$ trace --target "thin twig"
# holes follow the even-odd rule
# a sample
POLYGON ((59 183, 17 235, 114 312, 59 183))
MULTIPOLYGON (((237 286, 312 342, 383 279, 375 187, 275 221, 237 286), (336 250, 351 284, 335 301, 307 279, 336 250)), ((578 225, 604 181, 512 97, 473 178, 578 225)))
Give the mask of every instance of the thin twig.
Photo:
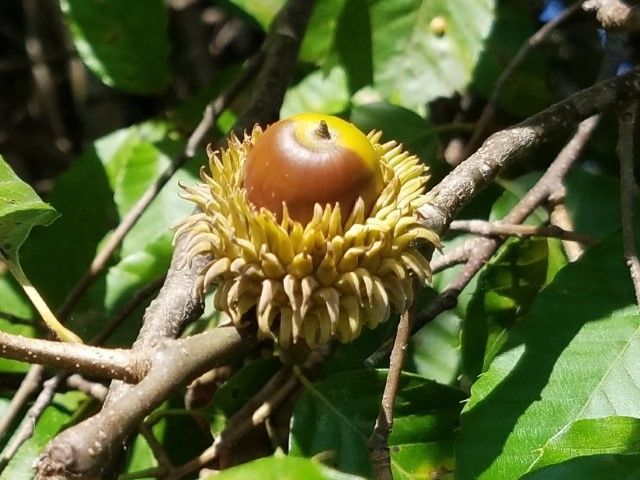
POLYGON ((116 378, 134 382, 140 379, 140 371, 136 372, 139 367, 134 360, 130 351, 121 349, 109 349, 80 344, 66 343, 25 337, 6 333, 0 331, 0 357, 42 364, 80 373, 108 378, 116 378))
POLYGON ((265 52, 261 49, 250 58, 245 64, 242 72, 236 79, 233 84, 214 100, 206 106, 201 120, 189 138, 185 150, 186 156, 190 158, 194 156, 201 143, 206 135, 213 126, 218 118, 244 87, 253 79, 263 60, 265 52))
MULTIPOLYGON (((102 384, 87 381, 77 374, 71 375, 68 379, 66 371, 57 374, 49 379, 46 388, 41 390, 33 405, 31 406, 19 428, 19 433, 15 435, 16 441, 11 443, 11 451, 6 447, 0 455, 0 459, 5 457, 10 459, 24 441, 31 437, 36 423, 53 397, 60 384, 66 379, 69 386, 76 388, 102 401, 105 399, 108 389, 102 384)), ((159 282, 165 280, 163 278, 153 282, 137 292, 133 296, 93 340, 94 345, 100 345, 120 324, 128 314, 150 295, 160 287, 159 282)), ((8 422, 14 419, 18 412, 13 413, 12 408, 21 409, 39 386, 44 370, 41 365, 34 365, 29 370, 18 391, 12 400, 8 414, 3 417, 2 422, 6 422, 8 427, 8 422), (32 378, 38 378, 34 384, 32 378)), ((0 460, 0 473, 5 466, 0 460)))
POLYGON ((153 294, 157 292, 165 281, 166 275, 153 280, 137 291, 130 298, 113 316, 109 322, 90 342, 93 345, 100 345, 106 341, 119 327, 125 319, 145 301, 150 298, 153 294))
POLYGON ((151 428, 143 423, 139 425, 138 430, 145 440, 152 452, 154 457, 158 463, 158 469, 165 472, 169 472, 173 469, 173 465, 164 448, 156 438, 151 428))
POLYGON ((90 381, 78 374, 73 374, 68 377, 66 382, 68 387, 85 393, 100 402, 104 401, 108 392, 108 388, 101 383, 90 381))
POLYGON ((505 237, 509 236, 526 237, 547 237, 560 239, 585 244, 591 244, 595 240, 589 236, 570 231, 565 230, 556 225, 542 226, 537 226, 517 224, 511 224, 500 222, 493 222, 482 220, 455 220, 450 225, 450 230, 465 232, 485 236, 496 236, 505 237))
POLYGON ((11 440, 3 450, 0 456, 0 472, 4 469, 21 445, 31 436, 38 418, 44 410, 49 404, 61 380, 58 375, 56 375, 43 383, 43 387, 41 392, 24 419, 21 427, 11 440))
MULTIPOLYGON (((216 328, 184 339, 170 340, 155 346, 153 355, 149 355, 147 368, 148 372, 135 387, 123 390, 119 397, 108 397, 101 412, 58 434, 50 443, 38 462, 38 473, 45 478, 56 472, 75 470, 94 474, 112 455, 133 430, 146 416, 166 399, 171 393, 191 379, 210 369, 236 360, 256 341, 255 330, 252 324, 243 329, 229 328, 216 328)), ((75 478, 70 472, 68 476, 75 478)))
POLYGON ((448 250, 431 261, 431 268, 433 274, 437 273, 451 267, 467 262, 475 245, 474 240, 475 239, 465 240, 464 244, 448 250))
POLYGON ((408 341, 410 336, 411 308, 401 315, 390 359, 390 363, 378 417, 368 443, 369 454, 378 480, 393 480, 388 442, 389 436, 393 427, 393 412, 408 341))
POLYGON ((178 480, 204 467, 218 457, 222 451, 230 448, 259 425, 263 423, 299 386, 297 378, 292 375, 290 369, 286 381, 282 384, 278 384, 277 388, 273 388, 274 384, 268 383, 258 394, 263 400, 255 410, 249 412, 245 407, 229 419, 225 428, 210 447, 205 450, 197 457, 187 463, 176 468, 167 476, 165 480, 178 480))
POLYGON ((496 81, 491 94, 476 124, 475 128, 460 157, 457 163, 469 157, 478 147, 487 129, 495 114, 498 99, 504 87, 515 71, 522 63, 526 57, 532 50, 546 39, 552 31, 573 14, 580 9, 581 3, 582 2, 578 1, 546 23, 537 31, 524 43, 496 81))
POLYGON ((22 381, 18 389, 12 398, 7 410, 0 420, 0 440, 4 437, 18 414, 31 397, 39 388, 43 378, 44 370, 42 366, 38 365, 30 368, 27 374, 22 381))
MULTIPOLYGON (((573 221, 564 201, 564 193, 561 198, 554 198, 553 203, 551 207, 550 218, 551 223, 565 230, 572 231, 574 227, 573 221)), ((566 254, 569 261, 572 262, 576 260, 584 253, 584 249, 583 245, 577 242, 563 240, 562 243, 566 254)))
POLYGON ((529 151, 571 128, 579 122, 603 111, 640 96, 640 66, 629 73, 600 82, 548 108, 542 112, 512 127, 494 134, 485 141, 481 148, 459 165, 440 182, 430 193, 432 201, 419 209, 426 227, 441 234, 459 211, 479 190, 489 184, 499 172, 529 151))
POLYGON ((295 367, 284 366, 237 412, 228 420, 223 431, 219 435, 212 445, 195 458, 185 464, 175 468, 165 480, 179 480, 185 476, 201 469, 218 457, 222 451, 230 448, 257 426, 265 422, 278 407, 297 389, 306 372, 311 371, 329 355, 331 349, 322 349, 312 353, 300 367, 295 367))
POLYGON ((617 150, 620 160, 621 192, 621 210, 624 250, 624 255, 629 269, 635 292, 637 305, 640 309, 640 263, 635 246, 635 240, 634 225, 635 221, 634 206, 634 198, 637 187, 634 175, 634 130, 638 106, 638 101, 628 103, 619 114, 619 137, 617 150))

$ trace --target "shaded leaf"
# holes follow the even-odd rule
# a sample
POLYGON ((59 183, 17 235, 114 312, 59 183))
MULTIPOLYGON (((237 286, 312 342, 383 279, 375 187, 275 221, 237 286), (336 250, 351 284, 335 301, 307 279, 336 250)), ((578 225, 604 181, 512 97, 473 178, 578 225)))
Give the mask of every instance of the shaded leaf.
MULTIPOLYGON (((292 420, 290 438, 290 454, 310 457, 322 452, 330 452, 336 467, 343 471, 361 475, 371 478, 372 474, 366 444, 378 414, 381 397, 386 378, 386 370, 361 370, 334 374, 308 387, 296 405, 292 420)), ((435 472, 449 471, 452 467, 453 439, 464 393, 411 374, 402 374, 396 405, 394 427, 389 441, 394 478, 402 479, 427 476, 435 472)))
POLYGON ((323 66, 327 64, 327 60, 332 56, 336 47, 336 31, 339 19, 342 17, 341 13, 350 0, 324 0, 315 4, 300 50, 299 57, 300 61, 312 62, 323 66))
POLYGON ((640 479, 640 455, 593 455, 591 456, 578 457, 569 461, 547 467, 522 477, 522 480, 634 480, 640 479))
POLYGON ((481 372, 485 371, 495 355, 506 341, 508 331, 522 315, 526 313, 539 291, 553 279, 555 275, 566 263, 561 242, 555 239, 535 238, 525 239, 513 239, 507 242, 487 264, 479 277, 476 289, 468 306, 462 330, 462 346, 463 370, 466 376, 473 381, 481 372))
MULTIPOLYGON (((491 32, 485 43, 485 49, 476 67, 472 84, 473 89, 483 97, 488 98, 492 93, 496 80, 512 60, 522 45, 526 43, 538 27, 532 20, 528 11, 520 5, 507 2, 498 2, 494 13, 495 19, 491 32)), ((547 107, 553 100, 549 87, 547 61, 542 47, 529 52, 517 69, 511 73, 509 80, 505 83, 497 100, 498 107, 513 115, 524 117, 530 116, 547 107), (527 101, 521 101, 526 97, 527 101)))
POLYGON ((306 480, 357 480, 362 478, 356 476, 343 473, 329 468, 312 460, 292 457, 267 457, 225 470, 207 478, 211 480, 295 480, 303 479, 306 480))
POLYGON ((411 370, 424 377, 446 385, 455 385, 459 374, 461 361, 460 348, 460 330, 462 321, 453 311, 445 311, 411 337, 407 354, 407 365, 404 370, 411 370))
POLYGON ((364 87, 373 83, 372 34, 372 29, 367 0, 348 0, 342 10, 335 33, 335 45, 338 62, 346 72, 350 92, 354 93, 364 87))
POLYGON ((566 179, 566 186, 567 190, 566 203, 574 224, 574 228, 577 232, 593 236, 595 238, 600 239, 617 231, 620 227, 620 203, 619 180, 605 175, 592 173, 582 169, 575 169, 570 172, 566 179))
POLYGON ((132 93, 145 94, 159 93, 167 87, 169 80, 169 44, 167 28, 168 20, 165 6, 163 0, 137 0, 133 2, 126 0, 61 0, 62 9, 67 19, 77 51, 88 68, 106 84, 132 93))

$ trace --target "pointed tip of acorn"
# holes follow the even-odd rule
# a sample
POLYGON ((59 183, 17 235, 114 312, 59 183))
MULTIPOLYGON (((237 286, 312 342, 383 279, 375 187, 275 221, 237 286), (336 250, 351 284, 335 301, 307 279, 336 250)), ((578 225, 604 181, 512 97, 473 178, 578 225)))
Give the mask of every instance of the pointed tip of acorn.
POLYGON ((327 140, 331 139, 331 135, 327 124, 325 120, 320 120, 318 126, 314 132, 317 138, 327 140))

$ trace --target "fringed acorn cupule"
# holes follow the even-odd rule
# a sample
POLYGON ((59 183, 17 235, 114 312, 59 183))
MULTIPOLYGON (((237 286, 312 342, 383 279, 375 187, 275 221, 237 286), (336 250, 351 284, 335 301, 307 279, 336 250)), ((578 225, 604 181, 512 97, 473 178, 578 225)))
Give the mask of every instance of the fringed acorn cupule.
POLYGON ((363 325, 372 328, 389 318, 391 305, 401 313, 412 303, 414 278, 425 284, 430 278, 430 265, 414 243, 420 239, 439 245, 437 236, 420 224, 415 211, 425 203, 426 166, 394 141, 380 144, 381 133, 373 132, 366 136, 353 125, 336 117, 316 114, 302 114, 282 120, 263 130, 257 126, 241 140, 231 136, 226 149, 209 153, 209 171, 201 170, 202 184, 184 187, 183 197, 197 204, 197 212, 181 222, 175 236, 188 235, 188 258, 207 252, 212 258, 199 277, 196 287, 199 296, 215 286, 214 307, 228 314, 234 323, 239 324, 244 313, 255 307, 260 334, 272 337, 284 348, 303 340, 311 349, 334 338, 347 343, 358 336, 363 325))

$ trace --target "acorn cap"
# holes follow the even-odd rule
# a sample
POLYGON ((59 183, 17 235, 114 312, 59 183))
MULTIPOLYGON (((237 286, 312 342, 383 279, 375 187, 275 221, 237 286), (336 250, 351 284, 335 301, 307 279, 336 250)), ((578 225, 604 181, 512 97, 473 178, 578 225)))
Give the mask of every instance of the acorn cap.
POLYGON ((389 318, 391 306, 401 313, 412 303, 414 282, 426 283, 431 279, 429 263, 415 243, 422 239, 439 246, 438 236, 419 223, 415 211, 429 200, 423 193, 427 179, 426 168, 419 159, 406 152, 395 142, 379 143, 381 133, 371 132, 366 138, 380 165, 382 188, 367 213, 363 198, 358 198, 349 210, 339 202, 325 205, 316 203, 310 220, 304 223, 291 217, 286 201, 278 215, 267 208, 257 208, 250 200, 245 176, 248 158, 267 133, 257 127, 241 141, 230 137, 227 149, 209 153, 209 173, 203 168, 200 173, 203 183, 193 186, 183 186, 183 197, 195 203, 199 210, 184 220, 175 233, 175 238, 186 235, 189 261, 199 254, 208 254, 211 258, 196 282, 195 291, 200 296, 215 286, 214 304, 218 310, 226 313, 239 326, 245 313, 254 308, 260 334, 274 339, 283 348, 303 342, 312 348, 336 338, 343 342, 353 341, 364 326, 372 328, 389 318))
POLYGON ((244 185, 249 201, 258 208, 263 207, 274 213, 277 219, 282 219, 283 202, 285 204, 292 219, 305 224, 312 218, 316 202, 322 206, 339 204, 344 212, 351 212, 358 198, 363 199, 365 214, 369 213, 384 186, 380 162, 380 155, 373 147, 365 135, 353 125, 337 117, 317 114, 301 114, 280 121, 268 127, 248 153, 244 168, 244 185))

